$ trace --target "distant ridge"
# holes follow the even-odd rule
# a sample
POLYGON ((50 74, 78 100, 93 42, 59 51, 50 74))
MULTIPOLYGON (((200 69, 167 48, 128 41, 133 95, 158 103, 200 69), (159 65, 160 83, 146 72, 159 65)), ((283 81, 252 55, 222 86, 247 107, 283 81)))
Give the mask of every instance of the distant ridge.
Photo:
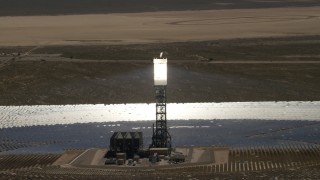
POLYGON ((200 10, 219 9, 238 9, 261 8, 288 7, 303 7, 318 6, 320 5, 320 1, 267 1, 259 0, 255 1, 245 0, 223 0, 225 1, 217 0, 175 0, 0 0, 0 16, 18 16, 41 15, 83 14, 95 14, 118 13, 141 12, 166 11, 200 10))

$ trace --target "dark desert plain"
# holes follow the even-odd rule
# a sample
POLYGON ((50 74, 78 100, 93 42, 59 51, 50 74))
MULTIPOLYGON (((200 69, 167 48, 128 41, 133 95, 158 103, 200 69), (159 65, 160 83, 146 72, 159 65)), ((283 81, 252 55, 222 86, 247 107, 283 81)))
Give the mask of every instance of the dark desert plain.
MULTIPOLYGON (((153 70, 152 59, 164 50, 168 58, 168 76, 167 97, 168 103, 274 101, 320 101, 320 0, 137 0, 0 0, 0 106, 90 104, 154 103, 153 70)), ((147 146, 151 137, 151 122, 145 121, 126 122, 117 124, 109 122, 97 123, 79 123, 68 125, 59 125, 4 128, 0 129, 0 179, 151 179, 252 179, 320 179, 319 151, 319 121, 235 120, 171 120, 169 127, 180 126, 184 128, 171 128, 174 144, 181 146, 218 146, 231 145, 227 166, 218 164, 198 164, 194 166, 176 166, 172 168, 147 169, 73 167, 64 159, 66 164, 60 165, 55 164, 66 156, 57 153, 66 148, 75 148, 65 151, 70 160, 83 153, 85 149, 93 146, 106 148, 110 137, 114 131, 128 131, 139 125, 144 132, 147 146), (55 154, 43 154, 44 150, 55 154)))

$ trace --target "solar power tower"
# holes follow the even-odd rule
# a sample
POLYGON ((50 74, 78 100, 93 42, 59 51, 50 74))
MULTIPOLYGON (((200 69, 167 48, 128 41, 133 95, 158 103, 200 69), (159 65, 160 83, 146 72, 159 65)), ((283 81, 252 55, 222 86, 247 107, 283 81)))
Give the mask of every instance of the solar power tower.
POLYGON ((171 149, 171 137, 167 129, 166 106, 166 97, 167 75, 167 58, 163 57, 163 53, 161 53, 159 58, 155 58, 153 59, 154 67, 154 84, 155 88, 156 108, 156 120, 155 127, 153 123, 153 130, 152 143, 149 148, 167 148, 171 149))

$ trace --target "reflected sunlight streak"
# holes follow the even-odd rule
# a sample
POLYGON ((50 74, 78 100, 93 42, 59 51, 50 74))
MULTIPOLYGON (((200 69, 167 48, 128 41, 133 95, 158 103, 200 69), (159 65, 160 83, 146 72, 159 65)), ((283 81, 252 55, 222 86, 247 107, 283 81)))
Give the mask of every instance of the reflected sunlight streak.
MULTIPOLYGON (((90 104, 84 105, 47 105, 25 106, 0 106, 0 128, 18 127, 25 126, 43 125, 66 124, 80 123, 99 122, 132 121, 155 121, 155 104, 113 104, 109 105, 99 104, 94 105, 90 104)), ((183 103, 185 104, 169 103, 167 106, 167 113, 168 121, 173 120, 187 120, 191 119, 195 120, 234 119, 250 119, 273 120, 320 120, 320 101, 308 102, 303 102, 294 101, 290 102, 236 102, 214 103, 183 103)))

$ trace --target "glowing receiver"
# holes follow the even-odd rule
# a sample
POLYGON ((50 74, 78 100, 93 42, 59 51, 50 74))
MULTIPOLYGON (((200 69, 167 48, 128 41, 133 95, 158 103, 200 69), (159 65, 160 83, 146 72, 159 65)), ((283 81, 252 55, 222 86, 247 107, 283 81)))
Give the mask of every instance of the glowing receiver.
POLYGON ((163 86, 167 85, 167 58, 155 58, 153 59, 154 67, 154 85, 157 86, 163 86))

